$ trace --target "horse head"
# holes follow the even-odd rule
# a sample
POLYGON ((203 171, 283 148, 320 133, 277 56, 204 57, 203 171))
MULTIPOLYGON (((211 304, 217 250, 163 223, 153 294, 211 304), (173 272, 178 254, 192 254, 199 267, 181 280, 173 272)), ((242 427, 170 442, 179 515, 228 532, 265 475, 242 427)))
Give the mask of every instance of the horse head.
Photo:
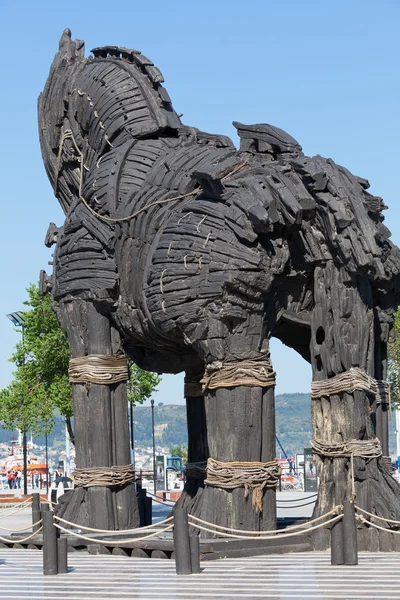
POLYGON ((155 137, 166 134, 175 136, 182 123, 173 109, 168 93, 161 84, 164 80, 161 73, 150 60, 135 50, 114 46, 106 46, 92 50, 93 56, 84 58, 84 41, 78 40, 72 41, 70 29, 63 32, 43 93, 39 96, 39 131, 42 153, 47 173, 63 209, 67 214, 75 199, 80 197, 86 174, 108 153, 117 153, 121 146, 130 146, 140 139, 155 137))

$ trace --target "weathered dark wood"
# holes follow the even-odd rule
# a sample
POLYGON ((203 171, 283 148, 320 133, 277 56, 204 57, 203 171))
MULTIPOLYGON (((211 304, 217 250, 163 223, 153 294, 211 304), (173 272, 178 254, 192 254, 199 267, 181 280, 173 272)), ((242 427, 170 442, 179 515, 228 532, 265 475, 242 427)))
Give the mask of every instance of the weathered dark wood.
POLYGON ((40 521, 41 517, 40 502, 40 494, 38 493, 33 493, 32 496, 32 522, 33 526, 32 531, 35 532, 40 528, 40 524, 36 524, 40 521))
POLYGON ((63 574, 68 573, 68 547, 67 538, 63 537, 57 538, 57 557, 58 573, 63 574))
POLYGON ((43 514, 43 575, 57 575, 58 571, 57 535, 57 530, 54 525, 53 516, 53 512, 49 511, 44 511, 43 514))
MULTIPOLYGON (((124 47, 95 48, 93 58, 85 59, 83 43, 75 43, 66 29, 39 102, 39 130, 45 169, 67 218, 62 229, 51 225, 45 242, 56 244, 52 282, 43 275, 41 289, 51 291, 58 318, 67 334, 73 357, 94 353, 112 355, 122 349, 142 368, 164 373, 198 373, 199 365, 250 358, 263 349, 273 335, 300 353, 312 366, 314 381, 326 380, 357 365, 374 379, 386 378, 386 345, 393 336, 393 316, 400 299, 400 251, 389 240, 390 232, 383 224, 383 200, 367 193, 368 180, 355 176, 329 158, 305 156, 297 141, 280 129, 267 124, 236 124, 241 142, 239 153, 229 139, 182 125, 161 82, 163 76, 148 58, 124 47)), ((192 463, 212 457, 224 461, 269 461, 275 457, 275 425, 273 389, 233 385, 187 400, 189 456, 192 463)), ((129 463, 125 386, 73 384, 77 466, 109 466, 129 463)), ((400 519, 400 486, 384 471, 382 460, 354 458, 354 483, 348 458, 315 457, 321 485, 314 515, 321 515, 355 495, 360 506, 378 515, 400 519)), ((378 436, 387 455, 387 406, 359 390, 312 400, 314 437, 327 444, 351 440, 369 440, 378 436)), ((275 490, 265 491, 262 514, 256 514, 241 488, 225 490, 189 480, 179 505, 219 525, 255 530, 275 528, 275 490)), ((76 520, 107 528, 127 528, 139 522, 132 486, 121 489, 92 488, 78 497, 74 491, 69 507, 59 507, 76 520)), ((373 529, 358 523, 359 548, 371 549, 388 544, 373 529)), ((315 548, 328 548, 330 535, 329 526, 319 529, 314 537, 315 548)))
POLYGON ((196 532, 189 535, 190 554, 191 564, 191 573, 201 573, 200 562, 200 545, 199 536, 196 532))
MULTIPOLYGON (((220 461, 266 462, 275 458, 275 427, 273 405, 273 391, 258 387, 239 386, 232 388, 223 388, 207 391, 204 399, 205 403, 209 455, 220 461)), ((270 530, 276 528, 276 512, 275 489, 267 490, 264 494, 263 511, 259 514, 252 506, 251 493, 246 496, 244 488, 228 490, 205 486, 198 503, 192 509, 192 513, 207 521, 229 527, 251 530, 270 530), (225 509, 229 505, 229 512, 225 509)))
MULTIPOLYGON (((110 386, 91 384, 73 384, 73 400, 75 420, 76 463, 78 468, 87 467, 110 467, 114 465, 124 465, 130 463, 128 421, 125 382, 110 386)), ((82 498, 82 492, 79 488, 70 493, 68 504, 71 508, 65 510, 65 517, 75 523, 86 524, 101 529, 126 529, 139 525, 139 517, 134 486, 130 484, 123 488, 115 489, 96 487, 88 488, 82 498)), ((119 345, 119 336, 111 326, 109 319, 99 313, 91 303, 77 299, 71 302, 60 303, 59 318, 68 331, 72 356, 81 356, 86 354, 102 354, 113 355, 119 345)))
POLYGON ((188 515, 186 508, 176 508, 174 514, 174 528, 173 532, 174 536, 174 546, 176 569, 176 573, 179 575, 186 575, 192 573, 191 562, 191 555, 189 534, 188 515))
POLYGON ((357 534, 354 504, 346 500, 343 505, 343 527, 344 549, 344 564, 349 565, 358 565, 358 551, 357 534))
POLYGON ((341 520, 333 524, 331 528, 331 545, 331 565, 341 565, 345 564, 344 545, 344 540, 343 521, 341 520))

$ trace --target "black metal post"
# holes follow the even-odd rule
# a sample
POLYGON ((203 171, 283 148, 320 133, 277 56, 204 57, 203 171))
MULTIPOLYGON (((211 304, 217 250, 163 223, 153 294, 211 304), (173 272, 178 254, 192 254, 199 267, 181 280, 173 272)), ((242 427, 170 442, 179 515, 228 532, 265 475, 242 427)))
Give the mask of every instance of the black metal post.
MULTIPOLYGON (((33 493, 32 496, 32 523, 33 525, 39 521, 40 521, 41 516, 40 503, 40 494, 38 493, 33 493)), ((32 528, 35 533, 40 527, 40 525, 36 525, 32 528)))
POLYGON ((156 468, 155 447, 155 433, 154 412, 154 401, 155 400, 151 399, 151 403, 152 423, 152 430, 153 450, 153 469, 154 489, 154 495, 156 495, 156 468))
POLYGON ((146 525, 145 518, 145 500, 146 492, 144 489, 140 488, 137 491, 137 498, 139 514, 139 526, 142 527, 146 525))
MULTIPOLYGON (((48 435, 46 430, 45 437, 45 452, 46 472, 46 493, 48 497, 49 489, 49 477, 48 458, 48 435)), ((47 428, 47 424, 46 422, 46 426, 47 428)))
POLYGON ((144 497, 144 520, 145 526, 149 526, 152 525, 152 498, 146 495, 144 497))
POLYGON ((135 468, 135 459, 134 438, 134 431, 133 410, 133 405, 131 401, 130 406, 130 436, 132 455, 132 463, 135 468))
POLYGON ((24 482, 23 491, 24 495, 27 495, 28 491, 27 490, 27 442, 26 431, 23 431, 23 470, 24 482))

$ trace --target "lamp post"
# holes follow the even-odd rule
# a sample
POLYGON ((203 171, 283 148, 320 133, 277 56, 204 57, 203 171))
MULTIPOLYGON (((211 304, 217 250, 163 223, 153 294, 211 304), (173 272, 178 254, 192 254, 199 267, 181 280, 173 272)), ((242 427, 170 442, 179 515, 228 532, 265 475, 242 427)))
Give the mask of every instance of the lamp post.
POLYGON ((130 405, 130 437, 132 456, 132 462, 134 469, 135 467, 135 458, 134 437, 134 430, 133 409, 133 403, 131 400, 130 405))
MULTIPOLYGON (((23 491, 24 495, 27 495, 27 444, 26 429, 24 426, 23 435, 23 466, 24 484, 23 491)), ((18 311, 5 315, 13 322, 14 326, 22 328, 22 340, 24 344, 24 330, 25 320, 22 312, 18 311)))
MULTIPOLYGON (((46 472, 46 494, 48 497, 49 491, 49 476, 48 457, 48 435, 47 430, 46 428, 45 436, 45 452, 46 472)), ((47 421, 46 423, 46 427, 47 427, 47 421)))
POLYGON ((154 415, 154 399, 151 399, 151 403, 152 423, 152 430, 153 450, 153 471, 154 491, 154 495, 156 495, 156 468, 155 447, 155 436, 154 415))

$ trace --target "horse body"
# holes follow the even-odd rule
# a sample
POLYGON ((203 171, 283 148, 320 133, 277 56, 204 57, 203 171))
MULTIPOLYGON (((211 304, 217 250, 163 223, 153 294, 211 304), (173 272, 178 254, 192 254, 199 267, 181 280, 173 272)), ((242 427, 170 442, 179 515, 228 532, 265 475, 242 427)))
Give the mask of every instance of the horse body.
MULTIPOLYGON (((312 365, 314 381, 326 379, 357 366, 376 379, 384 378, 385 346, 390 337, 399 288, 399 250, 391 243, 382 219, 383 201, 367 192, 369 183, 323 157, 306 157, 297 141, 275 126, 235 124, 242 142, 238 151, 225 136, 211 135, 183 125, 173 109, 159 70, 142 54, 115 46, 94 49, 94 58, 84 59, 82 42, 72 42, 66 30, 39 105, 41 143, 46 170, 67 217, 63 228, 58 231, 52 294, 59 319, 70 338, 73 355, 91 354, 94 346, 113 352, 121 347, 143 368, 160 372, 202 373, 207 366, 269 357, 268 340, 274 335, 300 353, 312 365), (89 323, 99 315, 108 343, 91 341, 89 323)), ((273 392, 239 385, 229 390, 206 391, 205 398, 192 398, 188 405, 190 460, 201 461, 211 456, 220 460, 269 461, 275 455, 273 392)), ((262 528, 274 525, 275 512, 271 490, 265 491, 264 515, 243 516, 249 507, 234 489, 231 497, 225 489, 204 489, 202 501, 198 500, 203 484, 189 483, 187 496, 199 515, 235 526, 262 528)), ((368 439, 374 436, 367 397, 364 392, 361 411, 354 412, 354 394, 344 394, 346 408, 329 408, 337 411, 335 431, 327 424, 320 401, 314 402, 314 424, 320 440, 368 439)), ((346 493, 345 461, 336 473, 322 457, 317 465, 321 476, 320 512, 343 500, 346 493), (336 494, 327 493, 333 477, 337 479, 336 494)), ((78 393, 77 410, 82 410, 83 400, 78 393)), ((121 452, 118 460, 127 461, 126 452, 121 452)), ((104 460, 118 464, 116 455, 104 460)), ((399 494, 385 479, 396 499, 399 494)), ((371 496, 364 503, 371 508, 371 496)))

